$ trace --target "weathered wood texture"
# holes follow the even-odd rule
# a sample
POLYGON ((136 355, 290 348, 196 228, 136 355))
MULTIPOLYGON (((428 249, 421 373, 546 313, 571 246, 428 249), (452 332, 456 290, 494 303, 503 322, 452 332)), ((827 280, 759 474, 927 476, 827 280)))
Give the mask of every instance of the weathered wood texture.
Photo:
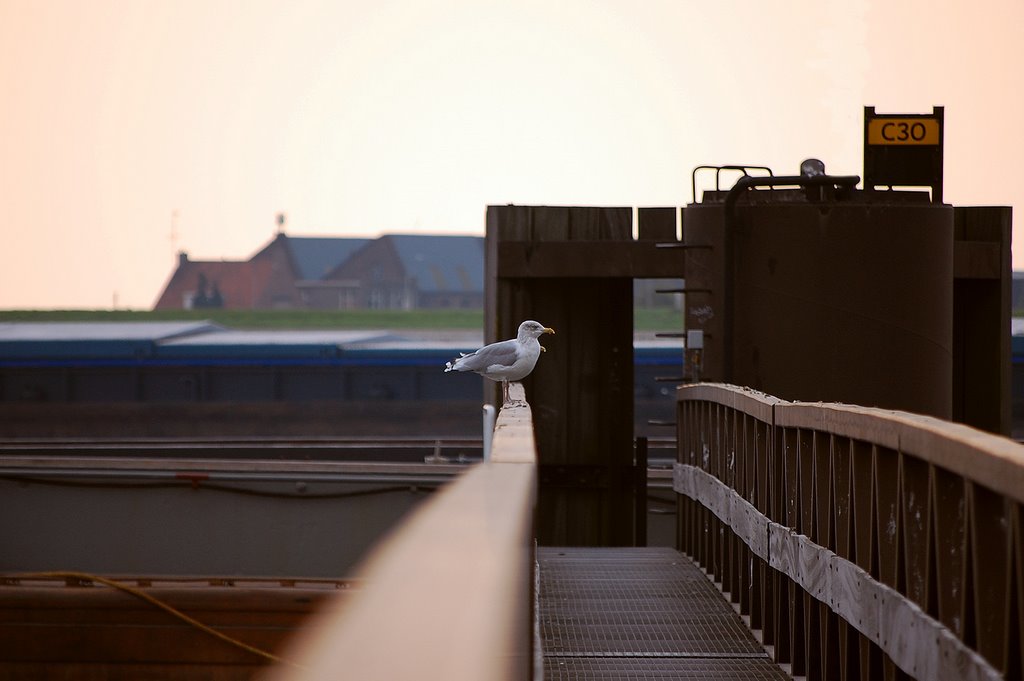
MULTIPOLYGON (((642 241, 653 241, 665 243, 677 241, 677 224, 680 214, 680 209, 673 207, 640 207, 638 211, 637 240, 642 241)), ((680 273, 676 271, 671 277, 679 277, 680 273)))
POLYGON ((631 241, 558 241, 554 242, 509 242, 500 244, 498 254, 501 265, 499 275, 508 278, 549 278, 554 279, 577 278, 677 278, 681 277, 678 253, 652 247, 651 242, 631 241))
POLYGON ((1009 435, 1011 431, 1011 337, 1010 322, 1012 302, 1011 244, 1012 208, 996 206, 954 208, 954 326, 953 351, 955 367, 953 393, 953 419, 993 432, 1009 435))
POLYGON ((924 413, 968 424, 993 433, 1011 434, 1011 253, 1012 209, 1000 206, 958 207, 937 204, 837 203, 826 211, 782 201, 757 204, 751 191, 727 226, 724 204, 711 202, 686 206, 685 217, 686 327, 705 334, 702 379, 752 386, 786 398, 867 404, 924 413))
POLYGON ((275 668, 273 678, 297 680, 328 679, 526 679, 533 669, 531 599, 533 584, 533 519, 536 495, 536 469, 531 410, 520 384, 512 384, 512 401, 499 412, 493 440, 491 461, 477 465, 430 500, 369 556, 359 573, 360 591, 349 599, 328 608, 286 656, 301 665, 303 669, 275 668))
POLYGON ((556 330, 556 336, 543 338, 547 351, 524 383, 534 410, 540 466, 538 541, 545 545, 630 545, 634 542, 633 427, 633 306, 632 281, 633 277, 682 276, 682 253, 656 249, 653 237, 675 238, 675 209, 643 211, 652 226, 639 230, 647 241, 633 241, 631 208, 493 206, 488 208, 487 230, 488 341, 512 337, 521 321, 532 318, 556 330))
POLYGON ((810 678, 891 679, 906 675, 920 679, 1020 678, 1022 666, 1021 614, 1024 610, 1021 513, 1024 490, 1024 447, 1003 438, 929 417, 835 404, 788 403, 733 386, 686 386, 679 390, 679 461, 676 472, 682 549, 711 571, 775 651, 777 661, 792 663, 793 673, 810 678))

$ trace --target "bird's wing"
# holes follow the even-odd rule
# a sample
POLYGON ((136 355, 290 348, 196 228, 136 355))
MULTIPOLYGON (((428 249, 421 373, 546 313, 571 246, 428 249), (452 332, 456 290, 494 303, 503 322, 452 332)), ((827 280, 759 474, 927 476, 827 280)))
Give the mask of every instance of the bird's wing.
POLYGON ((494 365, 507 366, 513 365, 518 357, 519 343, 514 340, 508 340, 486 346, 469 355, 459 359, 459 367, 474 371, 478 371, 494 365))

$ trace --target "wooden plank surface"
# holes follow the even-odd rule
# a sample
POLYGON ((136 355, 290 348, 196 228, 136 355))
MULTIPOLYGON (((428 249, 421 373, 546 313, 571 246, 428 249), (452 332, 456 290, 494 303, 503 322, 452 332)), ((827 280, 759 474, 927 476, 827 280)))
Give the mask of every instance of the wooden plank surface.
POLYGON ((774 416, 773 407, 785 401, 750 388, 718 383, 698 383, 700 384, 684 385, 677 388, 677 400, 682 401, 708 401, 728 407, 749 415, 764 423, 772 423, 774 416))
MULTIPOLYGON (((675 207, 639 207, 638 212, 637 238, 641 241, 653 241, 665 243, 669 243, 678 241, 677 228, 677 223, 680 213, 680 209, 675 207)), ((676 276, 683 277, 682 273, 676 276)), ((680 255, 680 260, 684 257, 680 255)))
POLYGON ((652 241, 629 241, 513 241, 500 243, 498 250, 499 265, 498 276, 506 278, 552 278, 595 277, 659 278, 684 278, 683 252, 669 249, 658 249, 652 241))
POLYGON ((1019 502, 1024 503, 1024 446, 1007 438, 936 418, 903 412, 840 404, 795 402, 778 404, 775 409, 775 425, 787 428, 813 429, 876 444, 888 449, 905 453, 953 472, 1019 502))
MULTIPOLYGON (((967 646, 948 629, 895 589, 873 578, 868 572, 790 528, 763 517, 759 520, 767 529, 767 541, 747 544, 756 555, 797 584, 815 599, 827 605, 850 625, 870 639, 903 670, 920 678, 949 680, 964 679, 993 681, 1002 677, 987 661, 967 646)), ((716 478, 696 467, 685 464, 676 464, 675 490, 704 504, 703 498, 709 500, 708 508, 734 531, 731 512, 737 504, 738 494, 716 478)), ((750 522, 745 518, 735 524, 740 528, 750 522)))

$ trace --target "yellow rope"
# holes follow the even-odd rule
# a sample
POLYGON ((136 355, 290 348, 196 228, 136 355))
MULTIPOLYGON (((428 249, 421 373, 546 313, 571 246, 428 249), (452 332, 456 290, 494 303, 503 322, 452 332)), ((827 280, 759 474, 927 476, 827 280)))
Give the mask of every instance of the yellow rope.
POLYGON ((89 573, 70 571, 50 571, 44 572, 10 574, 2 575, 6 579, 74 579, 99 583, 124 592, 141 599, 196 628, 227 643, 273 662, 300 668, 301 666, 238 640, 210 627, 139 589, 120 582, 89 573))

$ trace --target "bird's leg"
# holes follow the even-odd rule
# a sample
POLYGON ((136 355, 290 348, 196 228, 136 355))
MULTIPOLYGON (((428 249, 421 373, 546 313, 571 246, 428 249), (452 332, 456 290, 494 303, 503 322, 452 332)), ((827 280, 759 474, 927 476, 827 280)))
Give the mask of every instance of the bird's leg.
POLYGON ((503 406, 508 403, 509 399, 509 385, 507 380, 502 380, 502 404, 503 406))

